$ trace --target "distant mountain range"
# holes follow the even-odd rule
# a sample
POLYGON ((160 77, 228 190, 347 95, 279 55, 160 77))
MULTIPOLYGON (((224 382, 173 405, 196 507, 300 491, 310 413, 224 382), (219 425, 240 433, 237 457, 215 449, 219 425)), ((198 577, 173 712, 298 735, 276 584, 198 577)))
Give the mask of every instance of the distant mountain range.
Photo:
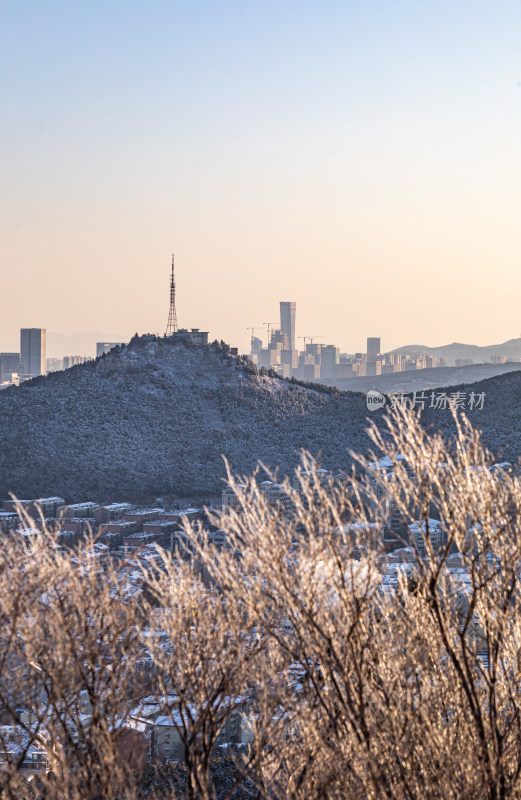
POLYGON ((504 356, 507 358, 521 358, 521 338, 515 338, 501 344, 485 346, 469 345, 461 343, 454 343, 437 347, 430 347, 423 345, 409 345, 396 349, 390 352, 406 355, 417 354, 434 355, 438 361, 443 356, 446 360, 448 365, 454 364, 457 359, 470 359, 476 362, 488 362, 492 356, 504 356))
MULTIPOLYGON (((193 346, 183 341, 146 336, 133 338, 130 344, 94 361, 23 383, 0 392, 0 498, 7 498, 10 491, 23 498, 58 494, 68 502, 152 499, 156 496, 204 498, 221 490, 225 473, 223 454, 237 474, 250 474, 260 460, 283 475, 293 473, 302 447, 318 457, 330 469, 349 469, 351 462, 350 451, 367 452, 370 444, 366 431, 369 416, 381 423, 383 413, 369 414, 364 394, 298 384, 261 374, 243 357, 235 358, 224 345, 193 346)), ((483 409, 469 412, 470 419, 483 430, 486 443, 503 458, 517 461, 521 451, 521 372, 515 371, 473 384, 471 391, 487 393, 483 409)), ((453 426, 450 411, 425 408, 425 424, 451 432, 453 426)), ((450 391, 470 391, 468 385, 452 387, 450 391)))

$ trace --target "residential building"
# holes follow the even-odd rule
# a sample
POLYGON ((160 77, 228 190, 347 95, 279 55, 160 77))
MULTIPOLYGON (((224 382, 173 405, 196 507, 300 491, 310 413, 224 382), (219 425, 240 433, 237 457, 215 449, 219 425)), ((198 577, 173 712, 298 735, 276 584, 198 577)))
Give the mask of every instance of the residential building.
POLYGON ((143 531, 143 524, 157 519, 164 509, 160 508, 154 508, 152 509, 134 509, 131 511, 127 511, 123 513, 122 518, 125 521, 135 522, 137 526, 137 531, 143 531))
POLYGON ((64 511, 63 516, 66 518, 74 519, 81 518, 93 518, 95 508, 97 508, 97 504, 93 502, 82 502, 84 503, 72 504, 67 506, 64 511))
POLYGON ((138 527, 136 522, 123 520, 119 519, 114 521, 100 524, 98 531, 99 535, 109 534, 118 534, 119 536, 130 535, 137 532, 138 527))
MULTIPOLYGON (((233 487, 228 484, 222 491, 222 508, 238 508, 240 504, 235 491, 233 487)), ((239 483, 238 488, 245 489, 244 485, 240 484, 239 483)))
POLYGON ((47 373, 63 370, 63 358, 46 358, 46 367, 47 373))
POLYGON ((79 364, 82 364, 90 360, 88 357, 77 355, 73 356, 65 356, 63 359, 63 370, 68 369, 79 364))
POLYGON ((31 516, 39 518, 40 514, 40 509, 44 518, 57 518, 65 505, 64 499, 59 497, 49 497, 44 498, 25 500, 6 500, 4 503, 4 512, 16 512, 16 506, 18 502, 26 511, 31 516))
POLYGON ((284 486, 269 480, 260 482, 259 487, 261 494, 269 506, 278 507, 287 511, 293 504, 292 500, 284 486))
MULTIPOLYGON (((455 366, 457 367, 470 365, 474 363, 475 362, 471 359, 456 359, 455 362, 455 366)), ((497 362, 500 363, 504 363, 502 362, 497 362)))
POLYGON ((103 506, 99 506, 94 510, 93 515, 97 524, 106 523, 121 518, 122 515, 131 508, 131 505, 127 503, 115 503, 103 506))
POLYGON ((20 521, 17 513, 5 511, 0 512, 0 532, 6 533, 10 531, 15 530, 18 526, 20 521))
POLYGON ((425 521, 417 521, 408 525, 410 542, 413 543, 421 559, 426 559, 428 556, 428 543, 427 539, 429 539, 433 552, 436 553, 447 543, 447 537, 442 525, 441 521, 429 518, 428 523, 428 528, 425 521))

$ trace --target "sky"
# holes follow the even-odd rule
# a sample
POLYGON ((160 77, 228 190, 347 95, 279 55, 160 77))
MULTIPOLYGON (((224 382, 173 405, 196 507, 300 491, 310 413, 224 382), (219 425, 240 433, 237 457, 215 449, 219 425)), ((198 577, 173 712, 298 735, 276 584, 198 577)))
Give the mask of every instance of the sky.
POLYGON ((521 0, 235 0, 139 0, 0 0, 0 351, 17 339, 19 327, 44 327, 61 335, 97 330, 122 336, 148 332, 164 333, 167 321, 171 254, 175 251, 178 324, 202 329, 247 351, 251 327, 277 321, 279 300, 297 301, 297 334, 338 345, 343 353, 364 350, 366 336, 381 336, 383 351, 405 344, 494 343, 521 336, 521 0))

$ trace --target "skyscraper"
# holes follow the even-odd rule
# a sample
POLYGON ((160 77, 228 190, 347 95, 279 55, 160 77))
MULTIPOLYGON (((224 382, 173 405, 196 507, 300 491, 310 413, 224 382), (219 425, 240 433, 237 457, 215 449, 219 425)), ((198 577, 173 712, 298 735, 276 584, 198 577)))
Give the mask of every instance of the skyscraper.
POLYGON ((366 376, 375 376, 377 373, 377 364, 378 356, 380 352, 381 342, 379 337, 367 337, 366 376))
POLYGON ((288 350, 295 350, 295 326, 296 306, 296 302, 284 301, 280 301, 280 318, 281 322, 280 327, 282 333, 286 335, 288 344, 287 345, 288 350))
POLYGON ((20 333, 21 337, 21 349, 22 375, 28 377, 34 377, 46 374, 46 330, 33 328, 31 329, 21 329, 20 333))

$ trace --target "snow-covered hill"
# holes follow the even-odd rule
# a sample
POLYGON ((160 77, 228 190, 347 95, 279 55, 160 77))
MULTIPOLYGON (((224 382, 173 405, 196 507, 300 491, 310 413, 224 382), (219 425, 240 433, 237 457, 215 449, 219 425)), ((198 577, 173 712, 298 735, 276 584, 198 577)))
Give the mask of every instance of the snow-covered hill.
POLYGON ((222 454, 228 458, 235 472, 251 472, 259 459, 286 474, 298 463, 300 447, 308 449, 331 467, 344 468, 349 464, 348 448, 363 448, 367 443, 364 420, 367 414, 363 395, 324 393, 260 374, 244 359, 232 357, 227 347, 191 345, 183 341, 144 336, 98 360, 39 378, 0 393, 0 498, 13 491, 18 497, 58 494, 69 502, 86 498, 101 500, 135 495, 164 494, 182 496, 220 491, 225 472, 222 454))
MULTIPOLYGON (((233 357, 225 345, 198 346, 183 341, 143 336, 95 361, 33 380, 0 392, 0 498, 6 498, 9 492, 28 497, 59 494, 69 502, 90 499, 98 501, 160 495, 186 496, 219 493, 225 473, 223 454, 237 474, 251 473, 259 460, 282 475, 291 473, 299 460, 299 452, 304 447, 331 469, 347 469, 350 465, 349 449, 364 453, 370 444, 366 432, 369 416, 381 421, 384 412, 369 414, 363 394, 312 388, 260 374, 246 359, 233 357)), ((521 452, 521 372, 513 372, 470 385, 452 387, 445 392, 486 392, 483 407, 468 413, 475 426, 483 429, 485 442, 503 457, 516 462, 521 452)), ((450 431, 453 427, 448 409, 427 407, 424 423, 450 431)))

